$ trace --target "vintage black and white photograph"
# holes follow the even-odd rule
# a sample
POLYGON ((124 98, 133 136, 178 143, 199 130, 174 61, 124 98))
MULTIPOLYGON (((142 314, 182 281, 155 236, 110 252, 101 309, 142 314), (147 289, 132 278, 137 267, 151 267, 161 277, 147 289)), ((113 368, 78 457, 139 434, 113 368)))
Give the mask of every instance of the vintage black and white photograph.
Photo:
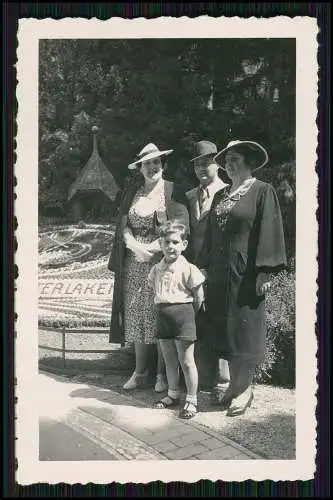
MULTIPOLYGON (((310 455, 304 473, 309 474, 315 451, 315 408, 316 370, 314 321, 316 280, 316 234, 315 219, 316 201, 316 25, 286 18, 286 32, 271 24, 240 23, 239 36, 226 25, 226 36, 216 25, 210 34, 190 19, 191 34, 173 36, 157 32, 146 36, 129 23, 126 28, 132 36, 108 34, 98 21, 90 34, 88 21, 82 22, 81 35, 74 33, 81 21, 60 28, 55 21, 39 30, 44 21, 22 25, 21 44, 29 41, 28 26, 35 42, 32 71, 24 61, 19 75, 18 102, 26 80, 36 79, 21 115, 22 150, 18 149, 18 188, 18 224, 31 233, 26 252, 20 254, 19 320, 31 330, 30 351, 17 355, 18 391, 27 404, 18 407, 19 439, 25 441, 22 422, 29 399, 33 402, 34 456, 39 472, 30 464, 25 475, 50 481, 51 467, 58 479, 73 470, 73 482, 85 471, 95 472, 83 482, 97 481, 100 467, 109 466, 109 483, 113 471, 130 470, 131 463, 138 467, 134 480, 139 480, 141 469, 152 479, 164 479, 157 471, 174 464, 178 481, 189 467, 197 478, 210 478, 209 469, 216 467, 215 478, 225 479, 221 470, 230 471, 231 477, 274 478, 276 462, 288 473, 300 457, 299 443, 307 439, 310 455), (309 405, 309 425, 302 438, 302 405, 309 405), (296 307, 299 315, 310 315, 305 332, 296 307), (306 369, 310 385, 302 379, 306 369)), ((21 447, 25 461, 32 442, 21 447)))

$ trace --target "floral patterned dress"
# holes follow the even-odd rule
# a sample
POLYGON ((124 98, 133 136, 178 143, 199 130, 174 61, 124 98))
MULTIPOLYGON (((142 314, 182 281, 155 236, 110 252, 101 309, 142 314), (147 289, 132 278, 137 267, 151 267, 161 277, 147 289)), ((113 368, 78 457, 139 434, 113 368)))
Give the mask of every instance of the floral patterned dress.
MULTIPOLYGON (((135 254, 127 248, 125 257, 124 270, 124 324, 125 346, 128 347, 132 346, 133 342, 139 342, 147 344, 151 344, 156 342, 155 337, 156 328, 155 324, 156 320, 154 308, 153 293, 148 284, 147 277, 153 265, 160 261, 162 257, 162 253, 158 253, 148 262, 140 263, 135 260, 135 254)), ((140 242, 147 243, 154 241, 157 237, 154 231, 154 214, 156 210, 161 216, 166 215, 166 208, 164 187, 162 182, 161 188, 149 201, 149 214, 145 209, 143 214, 140 208, 140 202, 145 196, 143 192, 143 187, 139 189, 134 198, 128 213, 128 226, 132 231, 135 238, 140 242)))

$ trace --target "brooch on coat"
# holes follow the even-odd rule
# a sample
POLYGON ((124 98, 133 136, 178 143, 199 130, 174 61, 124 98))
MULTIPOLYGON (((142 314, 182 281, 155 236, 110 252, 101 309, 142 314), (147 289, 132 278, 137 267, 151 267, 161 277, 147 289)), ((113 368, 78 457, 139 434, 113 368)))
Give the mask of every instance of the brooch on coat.
MULTIPOLYGON (((247 192, 255 181, 255 178, 252 178, 245 181, 236 192, 230 195, 228 192, 225 192, 223 197, 218 203, 215 208, 216 217, 218 225, 222 228, 224 227, 227 221, 228 216, 231 210, 236 203, 236 202, 240 200, 243 195, 247 193, 247 192)), ((230 189, 227 190, 230 191, 230 189)))

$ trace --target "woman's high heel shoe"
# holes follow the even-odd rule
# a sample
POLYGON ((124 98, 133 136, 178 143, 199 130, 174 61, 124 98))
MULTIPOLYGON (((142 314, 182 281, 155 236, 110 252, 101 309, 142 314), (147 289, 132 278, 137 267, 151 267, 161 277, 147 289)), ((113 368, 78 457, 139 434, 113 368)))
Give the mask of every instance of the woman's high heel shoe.
POLYGON ((156 378, 156 383, 154 388, 155 392, 163 392, 167 390, 168 389, 168 385, 166 381, 164 376, 162 374, 158 374, 156 378))
POLYGON ((123 389, 128 390, 132 390, 138 387, 142 384, 143 381, 145 381, 148 374, 148 372, 146 372, 143 374, 138 374, 135 372, 134 372, 129 380, 124 384, 123 389))
POLYGON ((241 415, 245 413, 246 411, 251 405, 253 401, 254 397, 253 392, 251 392, 250 396, 246 403, 242 406, 237 406, 233 404, 230 407, 226 415, 227 416, 232 417, 241 415))

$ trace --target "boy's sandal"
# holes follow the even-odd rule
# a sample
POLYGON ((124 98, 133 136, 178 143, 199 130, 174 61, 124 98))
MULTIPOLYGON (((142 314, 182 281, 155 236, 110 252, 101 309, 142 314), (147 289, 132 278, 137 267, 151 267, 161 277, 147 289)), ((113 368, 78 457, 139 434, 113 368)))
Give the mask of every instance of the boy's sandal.
POLYGON ((165 397, 158 401, 154 403, 154 408, 161 409, 167 408, 171 408, 176 406, 179 405, 180 401, 179 398, 172 398, 169 396, 165 396, 165 397))
POLYGON ((194 403, 186 402, 185 403, 185 404, 182 410, 181 410, 179 414, 179 418, 186 419, 190 419, 194 417, 197 414, 198 410, 198 406, 193 404, 194 403))

